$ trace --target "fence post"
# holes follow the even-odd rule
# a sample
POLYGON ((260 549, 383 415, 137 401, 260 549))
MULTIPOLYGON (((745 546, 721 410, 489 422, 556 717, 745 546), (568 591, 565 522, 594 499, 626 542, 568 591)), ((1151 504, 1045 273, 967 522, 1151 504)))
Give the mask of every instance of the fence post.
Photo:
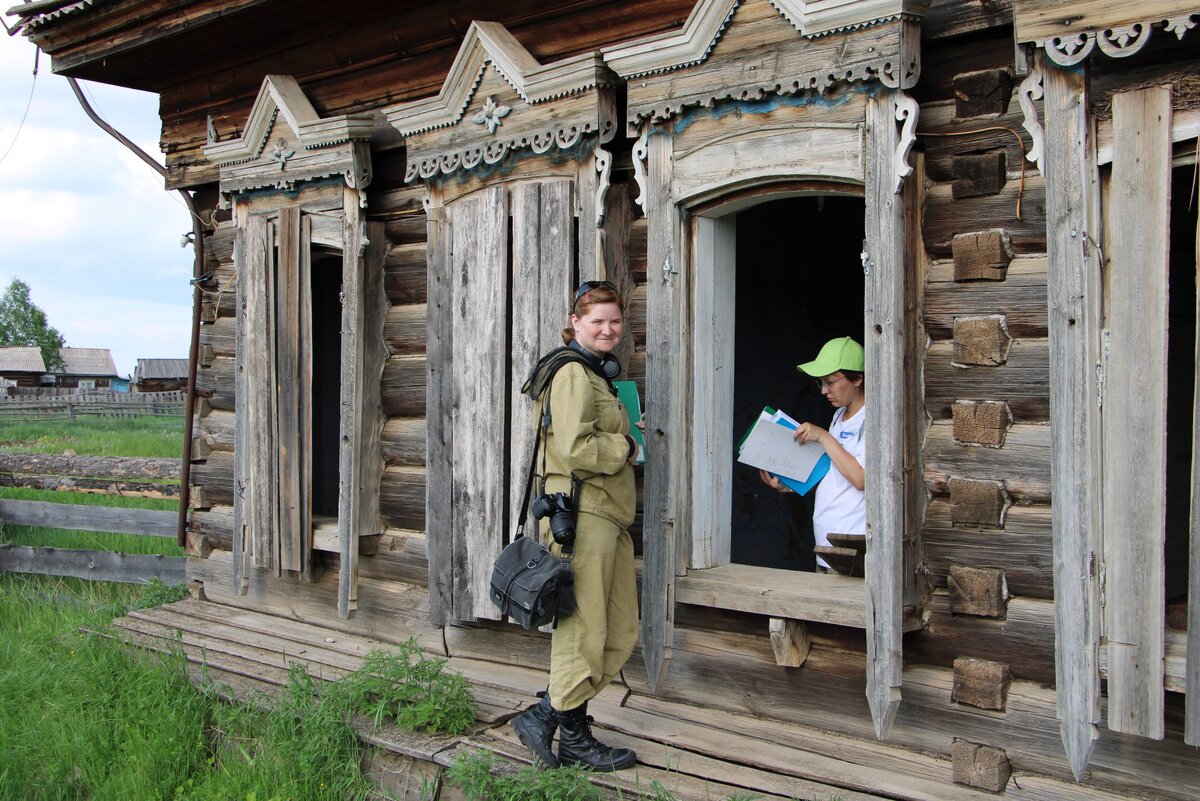
POLYGON ((67 401, 68 422, 69 421, 73 422, 75 419, 75 409, 74 405, 71 401, 67 401))

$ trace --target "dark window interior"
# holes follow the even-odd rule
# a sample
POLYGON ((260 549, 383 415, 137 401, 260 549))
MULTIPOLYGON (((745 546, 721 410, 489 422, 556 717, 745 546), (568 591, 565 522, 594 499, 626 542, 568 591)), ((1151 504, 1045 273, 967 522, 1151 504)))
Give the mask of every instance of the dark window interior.
POLYGON ((312 474, 311 507, 313 515, 337 517, 338 512, 341 349, 341 290, 342 258, 340 253, 313 249, 311 270, 312 378, 312 474))
MULTIPOLYGON (((765 405, 782 410, 798 420, 828 426, 834 409, 826 402, 811 379, 796 370, 796 365, 812 359, 827 340, 844 335, 863 341, 864 282, 860 257, 864 235, 864 203, 862 198, 826 195, 782 199, 764 203, 737 214, 734 442, 738 442, 765 405)), ((757 470, 735 462, 732 485, 731 558, 734 563, 810 571, 814 569, 812 518, 813 491, 804 496, 777 493, 762 483, 757 470)))
POLYGON ((1191 485, 1197 301, 1196 286, 1196 252, 1197 214, 1195 188, 1196 170, 1195 166, 1177 167, 1172 171, 1170 235, 1167 414, 1167 494, 1165 572, 1167 602, 1186 602, 1188 575, 1190 489, 1191 485))

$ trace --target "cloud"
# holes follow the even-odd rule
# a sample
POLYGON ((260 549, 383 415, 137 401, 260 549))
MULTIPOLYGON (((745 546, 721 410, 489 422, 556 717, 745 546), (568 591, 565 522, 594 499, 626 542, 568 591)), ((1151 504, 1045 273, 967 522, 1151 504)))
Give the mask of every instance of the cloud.
MULTIPOLYGON (((180 235, 192 227, 187 212, 176 193, 164 191, 161 177, 87 118, 63 77, 51 73, 49 58, 42 56, 29 115, 16 135, 30 95, 34 47, 21 37, 0 37, 0 156, 16 137, 11 153, 0 165, 0 291, 16 276, 30 284, 34 300, 73 346, 112 348, 120 372, 129 373, 138 357, 186 357, 190 330, 192 251, 179 246, 180 235)), ((156 95, 83 82, 82 86, 99 114, 160 162, 156 95)))

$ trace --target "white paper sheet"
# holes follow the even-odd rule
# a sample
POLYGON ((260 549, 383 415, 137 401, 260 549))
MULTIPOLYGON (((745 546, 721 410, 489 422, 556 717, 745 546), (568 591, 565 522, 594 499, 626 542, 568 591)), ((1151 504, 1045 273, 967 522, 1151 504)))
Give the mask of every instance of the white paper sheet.
POLYGON ((739 462, 800 481, 806 481, 817 462, 825 452, 821 446, 814 442, 799 444, 792 439, 794 431, 774 421, 770 415, 764 412, 744 441, 738 456, 739 462))

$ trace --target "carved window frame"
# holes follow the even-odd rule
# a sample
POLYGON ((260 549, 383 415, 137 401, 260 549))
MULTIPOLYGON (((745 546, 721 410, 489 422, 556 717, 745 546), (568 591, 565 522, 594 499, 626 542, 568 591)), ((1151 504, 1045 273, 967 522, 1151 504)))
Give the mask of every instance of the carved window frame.
MULTIPOLYGON (((689 575, 693 508, 704 494, 703 481, 693 482, 689 468, 706 437, 729 427, 727 421, 702 433, 694 417, 713 407, 700 399, 686 401, 696 385, 689 371, 703 313, 693 306, 701 293, 693 286, 692 239, 714 226, 691 215, 694 206, 738 188, 739 177, 716 178, 710 186, 702 180, 681 192, 674 141, 685 109, 712 107, 714 118, 729 108, 745 114, 744 100, 825 91, 866 81, 871 94, 860 120, 862 169, 856 181, 865 187, 868 213, 866 347, 872 392, 919 399, 919 366, 904 364, 921 350, 911 342, 904 268, 918 242, 914 181, 906 181, 918 107, 904 92, 919 75, 919 18, 924 3, 863 4, 852 11, 868 15, 851 26, 826 28, 816 24, 820 13, 809 3, 785 3, 774 7, 795 30, 784 36, 778 25, 770 35, 779 38, 777 57, 761 61, 775 70, 747 71, 738 68, 749 41, 721 49, 722 41, 737 39, 739 1, 701 0, 681 32, 607 49, 605 58, 628 83, 628 126, 635 137, 634 167, 648 221, 647 366, 646 394, 648 439, 644 518, 642 647, 651 688, 664 679, 670 658, 677 576, 689 575), (788 10, 813 12, 812 16, 789 14, 788 10), (795 44, 796 31, 808 41, 795 44)), ((900 403, 877 409, 868 423, 868 480, 881 489, 868 495, 868 577, 863 587, 861 619, 867 634, 868 696, 878 735, 886 736, 899 703, 905 585, 915 589, 901 574, 904 534, 916 548, 921 512, 914 485, 905 477, 919 474, 907 460, 918 458, 916 414, 905 414, 912 404, 900 403)), ((773 172, 768 168, 739 183, 831 178, 818 169, 773 172)), ((708 450, 730 452, 719 432, 708 450)), ((836 137, 843 134, 818 121, 813 125, 836 137)))
POLYGON ((375 125, 371 114, 321 118, 293 77, 269 74, 265 79, 241 134, 219 142, 211 128, 205 155, 219 167, 221 195, 232 203, 236 234, 234 253, 237 308, 233 538, 233 582, 236 592, 246 593, 253 577, 291 575, 314 581, 319 572, 314 551, 325 548, 339 553, 338 612, 345 619, 357 609, 359 539, 382 534, 379 498, 382 422, 379 381, 367 378, 379 375, 386 357, 383 336, 386 302, 382 274, 387 245, 383 224, 366 222, 363 211, 371 175, 369 137, 375 125), (310 248, 320 243, 342 252, 337 536, 333 544, 318 538, 305 486, 311 482, 311 354, 307 302, 310 248))

